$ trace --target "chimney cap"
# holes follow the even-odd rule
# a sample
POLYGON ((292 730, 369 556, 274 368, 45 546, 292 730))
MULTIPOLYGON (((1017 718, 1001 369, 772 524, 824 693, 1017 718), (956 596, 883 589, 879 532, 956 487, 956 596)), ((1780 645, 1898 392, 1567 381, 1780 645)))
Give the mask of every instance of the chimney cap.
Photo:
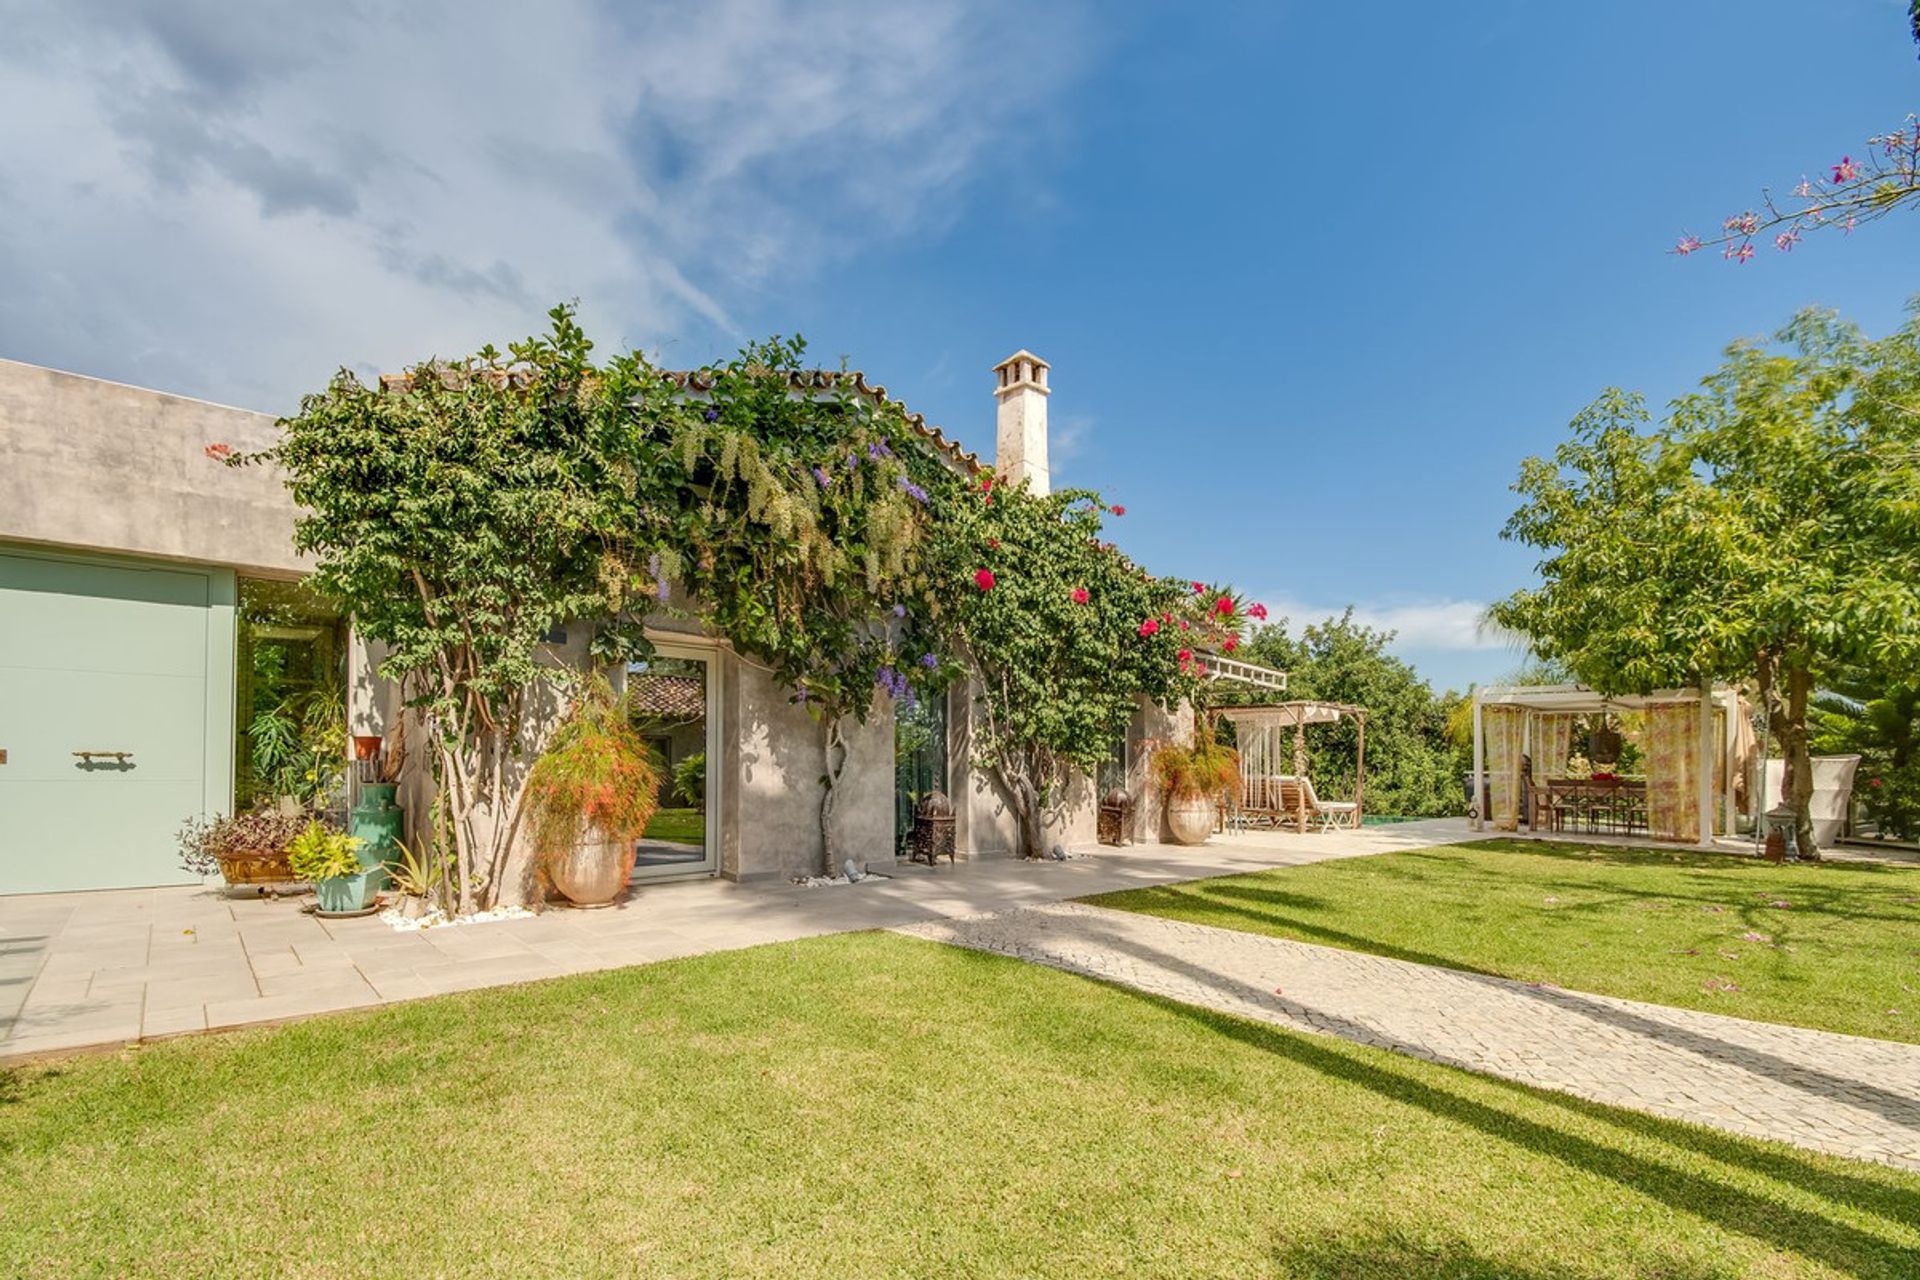
POLYGON ((994 366, 994 371, 997 372, 1019 362, 1024 361, 1037 368, 1045 369, 1050 368, 1049 364, 1038 356, 1023 348, 994 366))

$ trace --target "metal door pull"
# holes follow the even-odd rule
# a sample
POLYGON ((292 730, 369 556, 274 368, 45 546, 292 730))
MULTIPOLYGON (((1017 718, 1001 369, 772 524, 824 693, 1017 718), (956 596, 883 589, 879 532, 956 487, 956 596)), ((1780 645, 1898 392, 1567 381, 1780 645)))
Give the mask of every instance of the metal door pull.
POLYGON ((132 758, 133 752, 129 751, 110 751, 76 750, 71 754, 90 763, 95 757, 110 758, 123 764, 132 758))

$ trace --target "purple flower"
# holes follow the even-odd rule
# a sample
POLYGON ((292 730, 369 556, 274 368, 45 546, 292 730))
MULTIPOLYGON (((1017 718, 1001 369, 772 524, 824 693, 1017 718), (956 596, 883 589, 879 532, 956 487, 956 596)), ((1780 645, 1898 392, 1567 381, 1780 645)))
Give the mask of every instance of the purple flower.
POLYGON ((718 420, 720 416, 718 408, 710 408, 705 411, 704 420, 710 423, 718 420))
POLYGON ((905 604, 896 603, 892 608, 893 615, 897 618, 904 618, 907 612, 905 604))
POLYGON ((661 557, 657 552, 650 555, 648 562, 649 575, 654 579, 655 585, 654 589, 656 597, 660 602, 666 602, 669 597, 669 587, 664 574, 661 557))
POLYGON ((916 501, 923 505, 928 504, 928 494, 924 489, 911 481, 904 475, 897 477, 897 482, 900 488, 916 501))
POLYGON ((894 456, 885 438, 869 444, 867 452, 870 459, 877 461, 894 456))
POLYGON ((811 471, 819 486, 823 489, 831 487, 832 478, 821 466, 814 466, 811 471))
POLYGON ((854 471, 857 467, 858 460, 857 456, 851 452, 844 457, 844 467, 849 472, 854 471))
POLYGON ((935 654, 929 652, 922 655, 919 661, 921 665, 929 669, 935 669, 938 665, 938 660, 935 654))

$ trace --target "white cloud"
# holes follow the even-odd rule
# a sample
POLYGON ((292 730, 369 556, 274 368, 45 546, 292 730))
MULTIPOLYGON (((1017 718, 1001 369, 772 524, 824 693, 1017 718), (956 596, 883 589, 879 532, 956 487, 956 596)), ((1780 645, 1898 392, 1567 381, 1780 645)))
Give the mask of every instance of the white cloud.
POLYGON ((925 2, 728 0, 698 5, 489 0, 404 7, 178 0, 46 7, 0 0, 0 4, 0 354, 276 409, 344 363, 372 369, 526 333, 551 302, 576 297, 599 337, 701 359, 737 339, 734 318, 774 276, 806 279, 878 239, 937 233, 1001 146, 1033 145, 1036 123, 1071 80, 1078 10, 1040 17, 1006 0, 925 2), (1048 57, 1011 56, 996 34, 1011 31, 1048 57))
MULTIPOLYGON (((1355 621, 1370 628, 1395 632, 1394 650, 1409 652, 1514 650, 1513 638, 1485 624, 1486 603, 1466 600, 1440 600, 1392 603, 1362 602, 1353 603, 1355 621)), ((1288 619, 1292 630, 1342 614, 1347 605, 1309 604, 1282 596, 1256 597, 1266 603, 1272 620, 1288 619)))

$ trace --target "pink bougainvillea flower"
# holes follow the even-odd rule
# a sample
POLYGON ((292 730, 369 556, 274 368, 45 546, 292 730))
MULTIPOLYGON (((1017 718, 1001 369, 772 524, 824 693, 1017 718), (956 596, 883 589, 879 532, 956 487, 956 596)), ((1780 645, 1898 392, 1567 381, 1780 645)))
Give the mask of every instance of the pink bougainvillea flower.
POLYGON ((1265 620, 1268 615, 1268 611, 1264 605, 1256 603, 1248 608, 1247 612, 1248 616, 1258 620, 1265 620))
POLYGON ((1236 649, 1239 641, 1237 636, 1228 636, 1224 641, 1222 646, 1224 651, 1231 652, 1236 649))
POLYGON ((233 448, 230 444, 222 443, 212 443, 205 446, 204 453, 207 458, 218 461, 226 461, 233 453, 233 448))
POLYGON ((1195 594, 1204 594, 1207 589, 1205 584, 1199 581, 1195 581, 1190 584, 1195 594))
POLYGON ((993 489, 994 477, 990 474, 982 476, 982 482, 981 486, 982 492, 989 492, 993 489))
POLYGON ((1113 516, 1122 517, 1126 514, 1126 508, 1122 505, 1116 504, 1109 509, 1113 516))
POLYGON ((1187 620, 1183 619, 1178 624, 1181 630, 1185 631, 1190 630, 1190 624, 1187 620))
POLYGON ((1163 623, 1171 623, 1173 620, 1171 613, 1162 613, 1160 621, 1163 623))
POLYGON ((1833 182, 1837 183, 1852 182, 1858 175, 1858 165, 1848 156, 1843 156, 1842 161, 1833 167, 1832 176, 1833 182))
POLYGON ((1088 603, 1090 599, 1090 595, 1087 589, 1083 587, 1077 587, 1072 590, 1071 597, 1076 604, 1084 604, 1088 603))
POLYGON ((996 584, 996 578, 991 570, 983 568, 975 573, 974 580, 979 590, 983 592, 992 590, 996 584))
POLYGON ((1149 618, 1141 623, 1138 632, 1141 637, 1150 637, 1156 634, 1160 628, 1160 624, 1157 619, 1149 618))
POLYGON ((1214 603, 1213 612, 1219 615, 1226 616, 1231 615, 1234 610, 1234 604, 1231 598, 1223 595, 1214 603))

